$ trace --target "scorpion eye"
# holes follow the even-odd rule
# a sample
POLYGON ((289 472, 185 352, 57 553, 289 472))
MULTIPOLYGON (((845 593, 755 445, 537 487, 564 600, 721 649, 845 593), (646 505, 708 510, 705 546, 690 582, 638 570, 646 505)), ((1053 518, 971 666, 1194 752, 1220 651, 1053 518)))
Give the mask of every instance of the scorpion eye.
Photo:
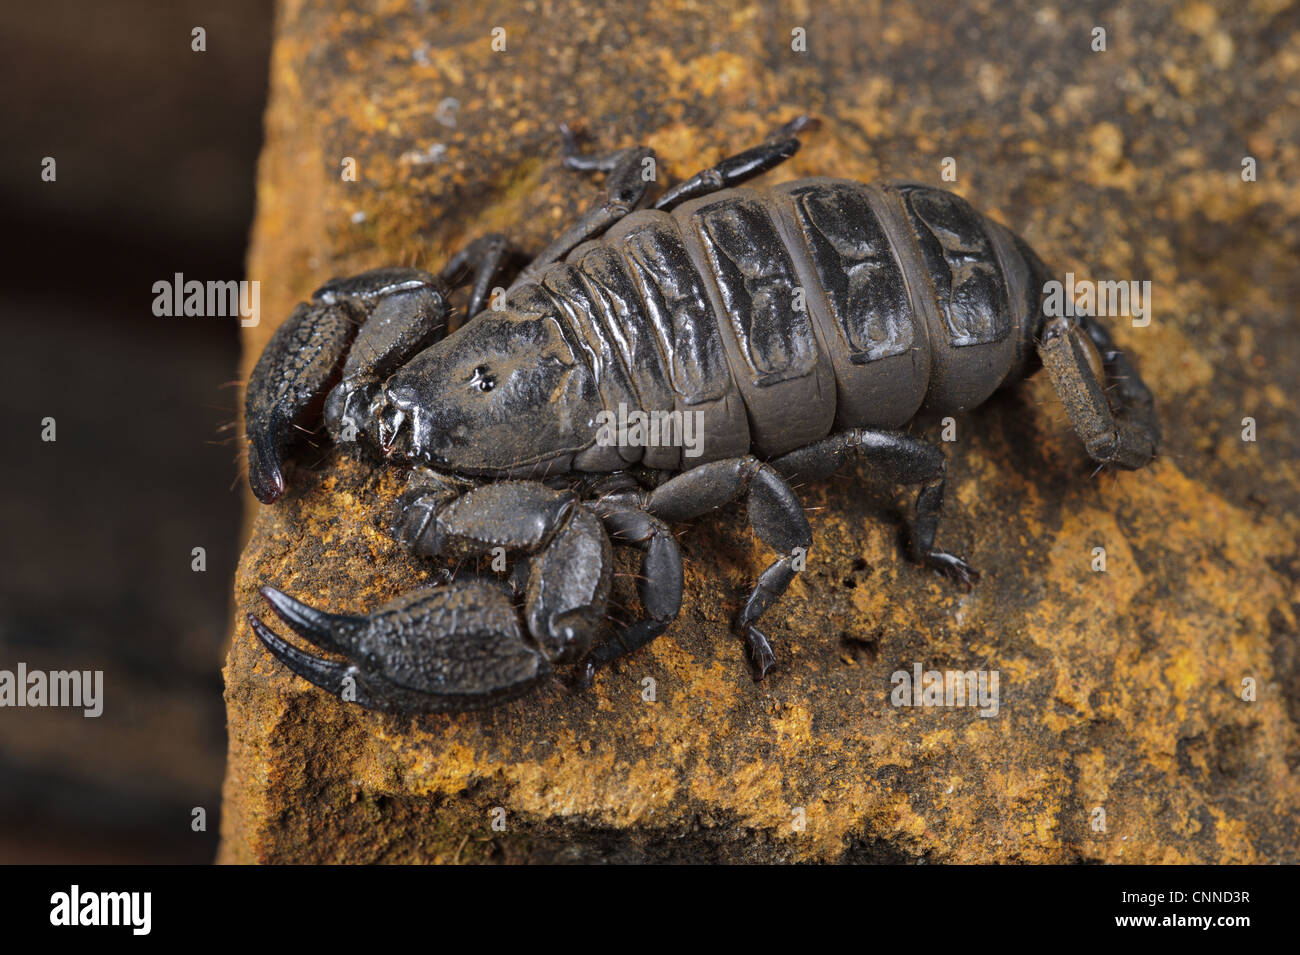
POLYGON ((495 379, 491 374, 488 366, 480 365, 475 368, 470 384, 476 385, 481 392, 489 392, 493 390, 496 384, 495 379))

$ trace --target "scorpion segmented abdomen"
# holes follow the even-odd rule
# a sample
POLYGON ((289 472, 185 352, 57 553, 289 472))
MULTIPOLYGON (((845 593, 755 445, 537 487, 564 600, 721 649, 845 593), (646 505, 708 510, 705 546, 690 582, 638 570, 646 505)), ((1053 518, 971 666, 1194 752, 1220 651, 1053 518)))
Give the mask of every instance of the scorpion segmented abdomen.
POLYGON ((1012 233, 976 212, 964 199, 950 192, 911 182, 879 183, 869 188, 884 199, 885 224, 907 276, 913 312, 923 321, 930 340, 931 369, 923 405, 937 412, 964 411, 983 403, 997 388, 1024 375, 1032 353, 1038 302, 1029 278, 1030 270, 1012 233))
POLYGON ((560 317, 593 370, 605 408, 700 413, 703 455, 689 460, 675 447, 591 447, 574 461, 581 470, 615 470, 639 456, 650 467, 675 469, 750 452, 769 458, 809 444, 835 429, 900 427, 924 406, 942 413, 972 408, 1035 367, 1034 337, 1040 324, 1041 263, 1021 240, 952 193, 914 183, 865 184, 819 177, 791 182, 771 190, 727 189, 686 203, 669 213, 644 209, 624 218, 599 239, 581 245, 510 296, 546 299, 529 306, 560 317))
MULTIPOLYGON (((567 258, 578 265, 578 276, 594 306, 594 327, 601 329, 615 350, 633 395, 628 407, 644 410, 674 410, 677 405, 677 398, 665 359, 641 296, 624 260, 617 250, 606 242, 592 241, 576 248, 567 258)), ((651 468, 678 469, 682 453, 677 445, 649 445, 643 448, 632 448, 631 453, 640 454, 642 463, 651 468)))
MULTIPOLYGON (((625 361, 600 316, 601 306, 584 282, 580 267, 568 260, 550 265, 540 276, 540 290, 554 301, 554 313, 561 315, 580 343, 606 409, 616 410, 621 406, 635 408, 640 407, 640 399, 625 361)), ((641 449, 620 443, 604 444, 598 443, 580 453, 574 464, 578 469, 596 471, 616 470, 640 459, 641 449)))
POLYGON ((912 418, 924 400, 930 376, 930 341, 925 326, 916 320, 901 254, 885 228, 884 198, 863 184, 847 180, 820 178, 799 180, 776 187, 771 195, 781 211, 804 287, 808 310, 834 369, 838 393, 835 430, 863 427, 898 427, 912 418))
POLYGON ((702 277, 726 347, 733 378, 746 407, 753 451, 764 457, 777 456, 825 436, 833 425, 836 403, 836 386, 833 366, 809 315, 799 270, 779 222, 779 210, 769 193, 746 189, 728 189, 684 204, 674 212, 696 269, 702 277))
POLYGON ((640 391, 645 411, 672 411, 699 416, 699 456, 682 455, 679 448, 646 448, 645 462, 651 466, 689 468, 706 462, 748 453, 751 440, 750 425, 743 399, 736 386, 725 344, 725 328, 709 298, 706 285, 691 256, 673 214, 644 209, 622 219, 601 240, 618 253, 622 265, 638 294, 641 310, 634 316, 636 338, 646 342, 644 366, 632 363, 640 385, 640 391), (665 406, 652 403, 667 397, 652 383, 663 379, 671 385, 672 403, 665 406), (651 367, 657 355, 659 368, 651 367))

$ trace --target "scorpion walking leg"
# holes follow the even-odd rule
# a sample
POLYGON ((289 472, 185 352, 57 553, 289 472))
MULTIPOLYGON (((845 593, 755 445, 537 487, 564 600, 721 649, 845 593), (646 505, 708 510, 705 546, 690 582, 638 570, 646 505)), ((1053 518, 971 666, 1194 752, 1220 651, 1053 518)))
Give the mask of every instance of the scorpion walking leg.
POLYGON ((1075 430, 1083 440, 1090 456, 1096 461, 1126 469, 1141 468, 1155 457, 1160 437, 1159 424, 1152 395, 1125 354, 1114 343, 1105 327, 1089 316, 1082 316, 1076 326, 1064 318, 1052 319, 1044 328, 1038 351, 1075 430), (1106 393, 1108 385, 1113 391, 1113 398, 1106 393), (1099 367, 1106 384, 1099 380, 1099 367))
POLYGON ((468 281, 472 282, 471 291, 464 318, 468 320, 478 314, 488 303, 493 281, 501 271, 511 250, 508 239, 503 234, 491 233, 474 240, 450 259, 438 275, 450 288, 459 288, 468 281))
POLYGON ((546 266, 560 259, 581 243, 599 235, 638 206, 648 189, 649 181, 642 176, 645 162, 654 159, 654 151, 647 147, 635 146, 596 156, 578 153, 574 135, 567 125, 561 125, 564 142, 564 167, 580 171, 602 171, 607 173, 606 196, 594 204, 571 226, 558 237, 523 270, 515 284, 528 278, 546 266))
POLYGON ((771 463, 783 476, 796 481, 815 481, 828 477, 855 453, 870 463, 879 474, 896 483, 922 485, 916 501, 914 517, 908 538, 908 555, 913 561, 924 564, 970 587, 980 574, 961 558, 935 548, 934 543, 944 495, 945 477, 945 460, 941 449, 899 432, 868 430, 853 430, 832 435, 821 441, 774 459, 771 463))
POLYGON ((644 646, 665 631, 679 613, 683 595, 683 566, 676 539, 664 522, 636 507, 601 502, 593 506, 600 514, 607 533, 613 541, 630 543, 643 550, 642 575, 638 589, 646 616, 598 645, 583 661, 575 681, 581 689, 590 684, 596 669, 644 646))
POLYGON ((654 203, 653 208, 663 211, 669 211, 686 201, 746 182, 771 169, 793 156, 802 145, 796 135, 814 122, 807 115, 801 115, 776 130, 760 145, 724 159, 716 164, 669 189, 654 203))
POLYGON ((803 568, 812 540, 811 530, 800 502, 775 469, 752 456, 710 462, 677 475, 646 495, 646 510, 669 524, 697 517, 743 494, 747 495, 749 522, 758 537, 781 555, 761 575, 735 622, 736 629, 743 639, 760 680, 776 661, 770 644, 756 623, 763 613, 787 588, 797 571, 803 568))

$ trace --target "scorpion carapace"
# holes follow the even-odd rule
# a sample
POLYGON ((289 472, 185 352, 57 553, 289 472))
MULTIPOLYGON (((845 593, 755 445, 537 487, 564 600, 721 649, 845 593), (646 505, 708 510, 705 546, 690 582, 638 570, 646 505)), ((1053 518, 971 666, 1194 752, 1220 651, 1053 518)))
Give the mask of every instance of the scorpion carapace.
POLYGON ((813 535, 790 483, 825 478, 854 456, 897 483, 919 486, 907 556, 970 586, 979 576, 965 561, 934 546, 944 489, 944 454, 901 430, 922 407, 942 414, 967 410, 1044 365, 1090 455, 1102 464, 1137 469, 1152 459, 1160 436, 1151 394, 1103 327, 1089 317, 1049 318, 1043 308, 1047 268, 1021 240, 953 194, 920 184, 803 179, 766 190, 732 188, 794 155, 807 119, 800 116, 751 149, 679 183, 646 207, 645 147, 585 156, 565 128, 565 166, 607 173, 606 194, 526 267, 489 308, 488 292, 509 258, 506 240, 492 234, 473 242, 436 276, 414 269, 380 269, 325 285, 278 329, 249 379, 246 414, 252 490, 268 504, 284 493, 283 460, 295 432, 309 425, 323 402, 325 426, 335 441, 411 469, 392 532, 418 554, 473 558, 504 548, 517 556, 508 575, 448 574, 364 617, 325 614, 264 586, 266 600, 288 627, 341 662, 302 651, 250 614, 249 623, 273 654, 298 675, 361 706, 400 712, 454 711, 493 705, 539 685, 562 663, 585 686, 599 667, 646 644, 672 624, 682 601, 683 563, 670 527, 744 496, 752 529, 778 555, 760 576, 734 623, 761 678, 776 658, 757 621, 806 563, 813 535), (614 541, 642 550, 641 619, 615 631, 607 622, 614 541), (449 335, 452 290, 468 284, 470 320, 449 335), (660 421, 672 440, 646 440, 645 421, 660 421))

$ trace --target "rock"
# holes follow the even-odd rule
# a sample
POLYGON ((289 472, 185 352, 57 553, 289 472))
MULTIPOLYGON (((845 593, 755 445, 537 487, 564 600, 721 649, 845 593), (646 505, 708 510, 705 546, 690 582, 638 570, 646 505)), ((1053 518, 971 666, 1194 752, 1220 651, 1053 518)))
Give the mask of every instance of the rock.
POLYGON ((559 167, 557 121, 584 126, 599 149, 647 141, 669 177, 683 178, 806 109, 824 123, 769 183, 811 174, 920 179, 952 188, 1019 232, 1062 274, 1152 282, 1155 310, 1149 327, 1110 321, 1160 400, 1166 453, 1146 471, 1095 476, 1044 375, 960 418, 948 450, 949 496, 939 540, 985 573, 971 594, 902 559, 897 518, 906 498, 855 469, 803 492, 817 540, 809 567, 765 619, 780 668, 755 685, 728 622, 767 555, 735 506, 679 530, 687 568, 685 609, 670 632, 575 695, 555 686, 490 713, 401 719, 345 705, 284 671, 242 623, 264 581, 333 612, 363 612, 430 577, 435 565, 408 557, 381 528, 400 481, 323 447, 300 450, 284 501, 252 508, 251 536, 236 577, 236 625, 226 671, 230 742, 221 859, 229 862, 556 861, 1298 862, 1298 839, 1297 436, 1286 387, 1300 372, 1289 310, 1297 295, 1300 192, 1277 174, 1297 161, 1296 61, 1278 52, 1295 25, 1196 5, 1171 25, 1165 3, 1108 14, 1106 52, 1092 51, 1092 18, 1066 7, 1007 16, 929 1, 868 11, 844 0, 793 17, 772 7, 603 5, 384 5, 380 13, 322 0, 284 3, 279 18, 249 277, 263 280, 263 323, 246 331, 245 371, 291 307, 325 278, 386 263, 437 267, 469 237, 499 229, 534 252, 597 194, 596 184, 559 167), (998 673, 999 709, 893 706, 896 673, 914 668, 998 673), (1241 180, 1244 155, 1258 160, 1258 181, 1241 180), (939 180, 944 157, 955 159, 956 182, 939 180), (357 160, 357 182, 340 178, 345 158, 357 160), (1244 417, 1256 421, 1257 441, 1241 440, 1244 417), (795 28, 805 30, 807 53, 790 49, 795 28), (493 52, 493 28, 505 28, 505 52, 493 52))

